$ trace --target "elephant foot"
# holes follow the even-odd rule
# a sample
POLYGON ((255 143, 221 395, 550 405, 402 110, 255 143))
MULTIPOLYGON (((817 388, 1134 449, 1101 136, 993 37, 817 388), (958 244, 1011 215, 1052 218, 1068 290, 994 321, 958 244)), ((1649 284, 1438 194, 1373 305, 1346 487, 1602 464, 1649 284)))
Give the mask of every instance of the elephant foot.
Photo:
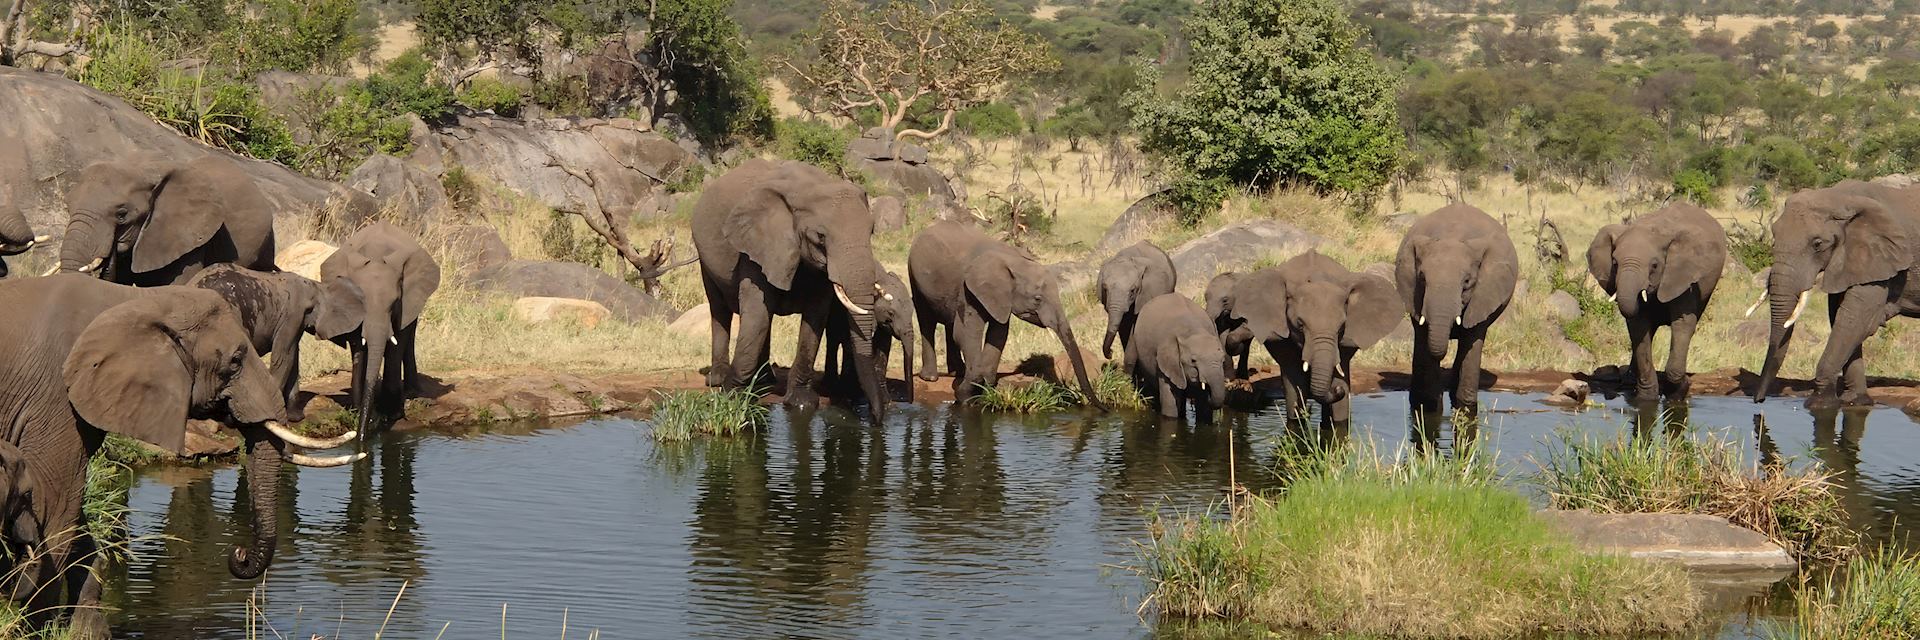
POLYGON ((1842 400, 1830 390, 1817 390, 1806 399, 1805 406, 1810 410, 1827 410, 1836 409, 1842 406, 1842 400))
POLYGON ((916 375, 921 380, 927 382, 936 382, 939 377, 937 373, 930 371, 925 371, 923 370, 916 375))
POLYGON ((296 424, 305 420, 304 409, 288 408, 285 413, 285 419, 288 424, 296 424))
POLYGON ((1876 400, 1863 391, 1850 397, 1841 399, 1844 405, 1850 407, 1871 407, 1876 405, 1876 400))
POLYGON ((71 616, 69 637, 75 640, 110 640, 111 636, 109 627, 102 611, 97 604, 89 606, 82 606, 76 609, 71 616))
POLYGON ((1691 375, 1683 374, 1666 373, 1661 376, 1660 385, 1665 396, 1669 398, 1680 398, 1688 395, 1691 385, 1691 375))
POLYGON ((818 407, 820 403, 820 396, 810 388, 800 387, 788 391, 784 398, 784 403, 787 407, 795 409, 813 409, 818 407))
POLYGON ((727 368, 718 366, 714 366, 709 369, 706 375, 706 385, 710 388, 721 388, 726 386, 727 382, 727 368))
POLYGON ((1453 409, 1456 414, 1463 413, 1469 416, 1477 416, 1479 408, 1477 394, 1464 396, 1456 394, 1450 398, 1453 409))

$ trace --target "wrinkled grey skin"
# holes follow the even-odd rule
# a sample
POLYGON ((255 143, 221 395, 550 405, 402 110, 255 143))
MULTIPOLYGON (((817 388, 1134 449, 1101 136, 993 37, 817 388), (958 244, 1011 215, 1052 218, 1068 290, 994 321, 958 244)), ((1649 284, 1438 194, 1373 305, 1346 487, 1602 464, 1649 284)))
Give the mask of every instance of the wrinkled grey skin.
POLYGON ((1415 410, 1428 413, 1440 411, 1440 395, 1448 373, 1441 367, 1453 340, 1460 342, 1454 361, 1451 401, 1456 410, 1476 411, 1482 349, 1488 330, 1508 307, 1518 279, 1518 256, 1504 226, 1476 207, 1454 203, 1421 217, 1408 230, 1396 256, 1395 285, 1405 305, 1414 318, 1413 368, 1411 402, 1415 410))
POLYGON ((935 329, 947 327, 947 368, 954 377, 956 398, 962 402, 996 383, 998 368, 1011 320, 1016 317, 1056 333, 1069 359, 1085 398, 1095 398, 1077 341, 1060 301, 1058 282, 1050 270, 1029 254, 991 238, 975 228, 952 221, 939 221, 919 234, 910 247, 908 264, 922 346, 921 379, 931 381, 938 379, 933 363, 935 329))
POLYGON ((302 334, 317 334, 315 322, 321 317, 332 314, 352 313, 350 309, 330 308, 334 304, 358 305, 362 302, 358 299, 338 301, 322 294, 320 283, 291 272, 261 272, 229 264, 217 264, 200 271, 186 285, 206 289, 221 295, 240 315, 242 325, 248 329, 254 349, 261 356, 271 355, 270 375, 284 396, 288 422, 299 422, 305 417, 297 402, 300 347, 302 334))
MULTIPOLYGON (((914 351, 913 307, 910 292, 905 282, 892 273, 877 267, 880 271, 881 296, 873 309, 876 333, 873 339, 874 363, 880 368, 879 377, 884 380, 884 372, 894 342, 898 340, 902 353, 902 370, 907 402, 913 401, 914 351)), ((857 360, 851 340, 851 314, 841 307, 831 310, 826 338, 824 377, 825 386, 838 392, 858 383, 859 377, 853 368, 857 360)))
POLYGON ((246 467, 253 516, 251 541, 233 549, 227 568, 242 580, 258 577, 269 567, 277 544, 277 489, 285 443, 261 425, 282 418, 283 404, 235 311, 214 293, 186 287, 138 289, 79 275, 61 274, 0 282, 0 384, 1 421, 14 426, 2 438, 18 450, 33 470, 32 516, 41 526, 34 560, 12 577, 11 593, 29 597, 24 610, 47 613, 46 619, 70 610, 77 637, 105 638, 107 629, 99 607, 102 562, 87 531, 84 503, 88 462, 109 432, 131 437, 181 454, 189 418, 218 420, 239 428, 248 448, 246 467))
POLYGON ((707 377, 709 386, 738 388, 752 385, 757 377, 770 373, 768 351, 773 316, 799 314, 801 328, 783 399, 791 407, 817 406, 813 366, 833 306, 845 307, 836 292, 861 311, 853 313, 851 339, 863 394, 869 399, 870 417, 879 425, 889 405, 878 377, 874 351, 875 321, 871 311, 877 302, 879 275, 871 244, 873 221, 864 189, 803 162, 750 160, 708 183, 695 206, 691 223, 711 318, 712 358, 707 377), (739 336, 733 336, 733 317, 739 317, 739 336))
POLYGON ((1920 191, 1849 180, 1827 188, 1803 191, 1790 196, 1772 227, 1774 263, 1768 280, 1766 298, 1770 316, 1769 346, 1763 365, 1755 402, 1764 400, 1785 357, 1793 327, 1787 326, 1800 295, 1817 286, 1828 295, 1828 314, 1832 329, 1814 373, 1815 392, 1805 401, 1810 408, 1829 408, 1844 405, 1867 406, 1875 401, 1867 394, 1866 371, 1861 345, 1893 316, 1920 317, 1920 287, 1907 287, 1912 269, 1920 260, 1920 191))
POLYGON ((1213 412, 1224 407, 1226 399, 1226 355, 1212 322, 1201 307, 1178 293, 1166 293, 1147 301, 1142 307, 1131 337, 1126 343, 1124 359, 1126 369, 1145 395, 1156 399, 1160 415, 1166 418, 1179 418, 1190 401, 1194 407, 1196 418, 1203 422, 1212 421, 1213 412))
MULTIPOLYGON (((19 255, 33 248, 35 235, 23 212, 16 207, 0 205, 0 257, 19 255)), ((0 260, 0 278, 9 275, 9 268, 4 260, 0 260)))
POLYGON ((1378 342, 1407 317, 1405 308, 1391 282, 1372 274, 1352 272, 1319 252, 1310 250, 1280 265, 1244 275, 1235 283, 1229 330, 1245 328, 1253 340, 1263 344, 1280 367, 1292 419, 1306 418, 1306 400, 1309 396, 1322 405, 1322 423, 1339 424, 1350 421, 1350 362, 1355 353, 1378 342))
POLYGON ((60 272, 75 272, 98 259, 101 265, 90 273, 113 282, 143 286, 182 284, 202 267, 229 262, 261 271, 274 271, 273 207, 252 179, 227 159, 211 154, 183 163, 146 158, 97 162, 84 167, 67 195, 71 216, 60 250, 60 272))
POLYGON ((1234 290, 1241 276, 1234 272, 1222 272, 1209 281, 1204 294, 1206 305, 1205 312, 1212 320, 1229 362, 1237 358, 1239 362, 1233 371, 1233 376, 1239 379, 1247 379, 1249 375, 1249 360, 1252 342, 1252 333, 1231 316, 1234 305, 1234 290))
POLYGON ((35 471, 30 467, 25 453, 11 443, 0 440, 0 540, 4 540, 5 556, 0 558, 0 575, 13 574, 17 562, 25 560, 41 543, 45 529, 33 507, 32 501, 39 490, 35 471))
POLYGON ((357 431, 364 435, 372 427, 401 417, 406 397, 422 393, 422 383, 418 372, 415 342, 420 314, 441 280, 439 267, 411 233, 382 221, 356 231, 321 266, 321 297, 329 302, 315 307, 312 322, 315 335, 350 350, 353 364, 349 404, 358 411, 357 431))
POLYGON ((1684 397, 1691 383, 1686 367, 1690 341, 1722 274, 1728 251, 1725 230, 1705 209, 1677 202, 1625 224, 1607 225, 1598 232, 1587 253, 1590 272, 1601 286, 1614 299, 1626 323, 1632 347, 1632 362, 1636 378, 1634 396, 1642 402, 1657 399, 1663 388, 1669 397, 1684 397), (1652 358, 1653 333, 1662 326, 1670 328, 1671 347, 1663 380, 1656 380, 1652 358))
POLYGON ((1101 265, 1097 277, 1100 301, 1107 314, 1107 328, 1102 341, 1102 355, 1111 359, 1113 341, 1118 337, 1124 349, 1130 337, 1140 309, 1146 302, 1162 295, 1173 292, 1177 280, 1175 268, 1166 253, 1151 243, 1143 240, 1120 251, 1101 265))

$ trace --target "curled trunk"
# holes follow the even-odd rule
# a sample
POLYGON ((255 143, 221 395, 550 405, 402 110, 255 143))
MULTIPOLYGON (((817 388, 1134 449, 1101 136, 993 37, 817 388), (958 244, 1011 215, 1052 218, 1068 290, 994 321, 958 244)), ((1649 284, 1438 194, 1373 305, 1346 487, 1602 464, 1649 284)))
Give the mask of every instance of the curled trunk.
POLYGON ((1628 262, 1621 265, 1616 273, 1615 302, 1623 317, 1634 317, 1638 315, 1643 293, 1647 290, 1648 282, 1645 271, 1638 263, 1628 262))
POLYGON ((253 427, 243 430, 247 448, 245 471, 250 497, 253 533, 251 543, 246 546, 237 546, 232 549, 228 564, 231 575, 240 579, 253 579, 261 576, 271 563, 277 547, 277 491, 285 444, 262 428, 253 427))
POLYGON ((34 232, 25 217, 23 212, 16 208, 8 208, 0 209, 0 245, 13 246, 23 245, 30 241, 34 238, 34 232))
MULTIPOLYGON (((97 260, 106 261, 112 252, 114 240, 114 228, 97 223, 92 216, 76 211, 69 223, 60 249, 59 268, 60 272, 77 272, 81 267, 91 264, 97 260)), ((97 271, 103 273, 107 270, 103 268, 97 271)))

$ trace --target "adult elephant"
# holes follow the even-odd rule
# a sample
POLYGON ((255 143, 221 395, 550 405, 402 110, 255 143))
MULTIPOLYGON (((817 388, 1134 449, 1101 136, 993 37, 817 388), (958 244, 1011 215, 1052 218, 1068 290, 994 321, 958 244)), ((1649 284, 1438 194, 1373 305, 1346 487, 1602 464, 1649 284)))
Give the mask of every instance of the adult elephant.
POLYGON ((1690 341, 1719 281, 1729 251, 1725 231, 1711 214, 1695 205, 1675 203, 1625 224, 1606 225, 1598 232, 1587 253, 1590 271, 1602 289, 1612 296, 1627 326, 1632 349, 1632 364, 1636 378, 1634 396, 1643 401, 1658 398, 1663 388, 1671 398, 1685 395, 1690 384, 1687 363, 1690 341), (1663 384, 1657 383, 1652 358, 1652 343, 1656 330, 1668 326, 1671 342, 1663 384))
POLYGON ((1415 319, 1411 402, 1417 411, 1432 412, 1440 410, 1440 394, 1448 373, 1441 367, 1453 340, 1460 342, 1453 368, 1452 407, 1470 412, 1477 409, 1482 349, 1489 328, 1505 312, 1518 280, 1518 255, 1504 225, 1474 206, 1456 203, 1422 216, 1408 230, 1396 256, 1395 283, 1402 300, 1415 319))
POLYGON ((1783 360, 1796 322, 1815 284, 1829 295, 1828 313, 1832 328, 1814 374, 1815 391, 1805 402, 1812 408, 1873 404, 1867 392, 1862 343, 1895 315, 1920 318, 1920 287, 1907 288, 1910 272, 1920 260, 1920 189, 1900 188, 1865 182, 1845 181, 1830 187, 1799 192, 1787 198, 1780 216, 1772 226, 1774 262, 1765 293, 1770 315, 1769 346, 1755 394, 1756 403, 1766 398, 1783 360))
POLYGON ((20 450, 33 470, 32 519, 42 527, 28 564, 10 575, 12 593, 27 597, 26 610, 50 615, 71 608, 77 635, 104 639, 107 630, 99 607, 101 559, 88 532, 84 508, 88 463, 108 433, 119 433, 179 454, 184 446, 188 418, 218 420, 237 427, 246 442, 253 534, 247 545, 234 548, 228 560, 229 573, 244 580, 258 577, 269 567, 277 545, 277 489, 282 461, 311 466, 339 466, 364 455, 319 459, 293 453, 288 445, 327 449, 347 443, 351 435, 328 441, 302 437, 277 424, 284 406, 236 313, 215 293, 184 287, 137 289, 82 276, 65 274, 0 283, 0 397, 5 440, 20 450))
POLYGON ((1149 301, 1173 291, 1177 280, 1175 267, 1166 253, 1148 241, 1143 240, 1122 250, 1101 265, 1097 275, 1100 301, 1107 313, 1107 327, 1102 342, 1103 357, 1112 358, 1112 343, 1118 337, 1124 349, 1131 337, 1140 309, 1149 301))
POLYGON ((349 400, 358 413, 357 431, 364 434, 375 422, 376 413, 385 421, 400 418, 407 395, 422 392, 415 351, 418 322, 429 298, 437 289, 441 275, 438 265, 411 234, 387 222, 376 222, 355 232, 321 264, 321 294, 329 302, 313 316, 314 335, 347 348, 352 354, 353 369, 349 400))
POLYGON ((1167 418, 1180 418, 1186 403, 1192 402, 1198 421, 1210 421, 1214 411, 1224 407, 1226 398, 1226 353, 1210 320, 1201 307, 1185 297, 1174 293, 1165 293, 1142 304, 1139 320, 1127 344, 1124 359, 1126 369, 1145 394, 1156 399, 1160 415, 1167 418))
POLYGON ((952 221, 940 221, 918 234, 909 250, 908 271, 922 344, 921 379, 931 381, 938 379, 933 365, 935 328, 946 327, 948 369, 955 377, 956 398, 965 401, 981 389, 993 387, 1012 318, 1016 317, 1040 327, 1052 329, 1065 349, 1084 397, 1098 406, 1072 326, 1061 304, 1057 282, 1051 271, 1030 255, 991 238, 975 228, 952 221))
POLYGON ((1391 281, 1376 275, 1353 272, 1313 249, 1278 265, 1242 276, 1235 285, 1230 329, 1246 328, 1254 342, 1262 343, 1280 367, 1290 415, 1296 420, 1306 417, 1306 400, 1309 396, 1321 405, 1323 423, 1344 423, 1350 420, 1350 363, 1354 354, 1384 338, 1398 323, 1405 321, 1406 310, 1391 281))
POLYGON ((785 403, 797 407, 817 406, 813 366, 835 300, 852 315, 851 343, 860 384, 876 423, 884 417, 888 402, 874 355, 875 320, 872 311, 880 294, 878 269, 871 245, 873 222, 864 189, 803 162, 754 160, 745 163, 709 183, 696 203, 691 224, 711 317, 712 355, 707 384, 731 389, 750 385, 766 368, 772 317, 799 314, 802 325, 785 392, 785 403), (739 317, 739 336, 731 335, 733 317, 739 317))
POLYGON ((83 166, 67 197, 71 217, 61 246, 59 271, 90 273, 114 282, 144 286, 181 284, 206 265, 229 262, 261 271, 274 271, 273 207, 254 181, 229 160, 211 154, 181 164, 142 160, 112 160, 83 166))

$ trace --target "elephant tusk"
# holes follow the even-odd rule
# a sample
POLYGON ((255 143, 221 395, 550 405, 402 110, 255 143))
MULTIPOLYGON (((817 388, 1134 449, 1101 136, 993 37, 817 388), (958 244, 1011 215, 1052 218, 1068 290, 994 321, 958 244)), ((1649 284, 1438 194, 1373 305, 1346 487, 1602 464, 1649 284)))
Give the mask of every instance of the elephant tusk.
POLYGON ((1643 302, 1649 302, 1649 293, 1645 290, 1640 291, 1640 300, 1643 302))
POLYGON ((1454 323, 1457 326, 1464 326, 1463 320, 1463 316, 1456 316, 1454 323))
POLYGON ((100 266, 104 259, 102 258, 97 258, 88 264, 83 266, 78 269, 78 273, 89 273, 100 266))
POLYGON ((284 441, 304 448, 320 450, 340 447, 354 440, 359 435, 355 432, 351 431, 331 439, 314 438, 298 434, 276 421, 269 421, 263 424, 266 429, 284 441))
POLYGON ((1807 290, 1802 292, 1792 313, 1789 319, 1784 323, 1783 328, 1791 328, 1806 306, 1810 297, 1811 290, 1807 290))
POLYGON ((1617 303, 1618 299, 1617 291, 1614 293, 1610 293, 1608 297, 1610 302, 1614 302, 1617 303))
POLYGON ((53 275, 59 271, 60 267, 57 263, 41 274, 44 277, 53 275))
POLYGON ((1758 308, 1767 301, 1767 296, 1768 292, 1763 287, 1760 292, 1759 297, 1755 302, 1746 309, 1744 317, 1751 317, 1758 308))
POLYGON ((1426 324, 1424 315, 1420 315, 1416 317, 1416 324, 1423 326, 1426 324))
POLYGON ((49 235, 38 235, 33 238, 29 243, 30 245, 33 244, 43 243, 49 241, 52 237, 49 235))
POLYGON ((1303 373, 1310 373, 1311 365, 1310 360, 1303 360, 1302 363, 1303 373))
POLYGON ((1333 364, 1336 375, 1340 377, 1344 377, 1347 375, 1345 370, 1340 362, 1337 361, 1333 364))
POLYGON ((870 311, 861 307, 852 301, 841 285, 835 283, 834 290, 837 298, 849 311, 857 315, 870 315, 870 311))
POLYGON ((397 336, 390 336, 389 339, 390 343, 395 346, 398 346, 397 336))
POLYGON ((299 466, 317 468, 328 468, 342 466, 353 463, 365 458, 367 454, 363 452, 327 457, 317 457, 298 453, 286 454, 285 460, 299 466))

